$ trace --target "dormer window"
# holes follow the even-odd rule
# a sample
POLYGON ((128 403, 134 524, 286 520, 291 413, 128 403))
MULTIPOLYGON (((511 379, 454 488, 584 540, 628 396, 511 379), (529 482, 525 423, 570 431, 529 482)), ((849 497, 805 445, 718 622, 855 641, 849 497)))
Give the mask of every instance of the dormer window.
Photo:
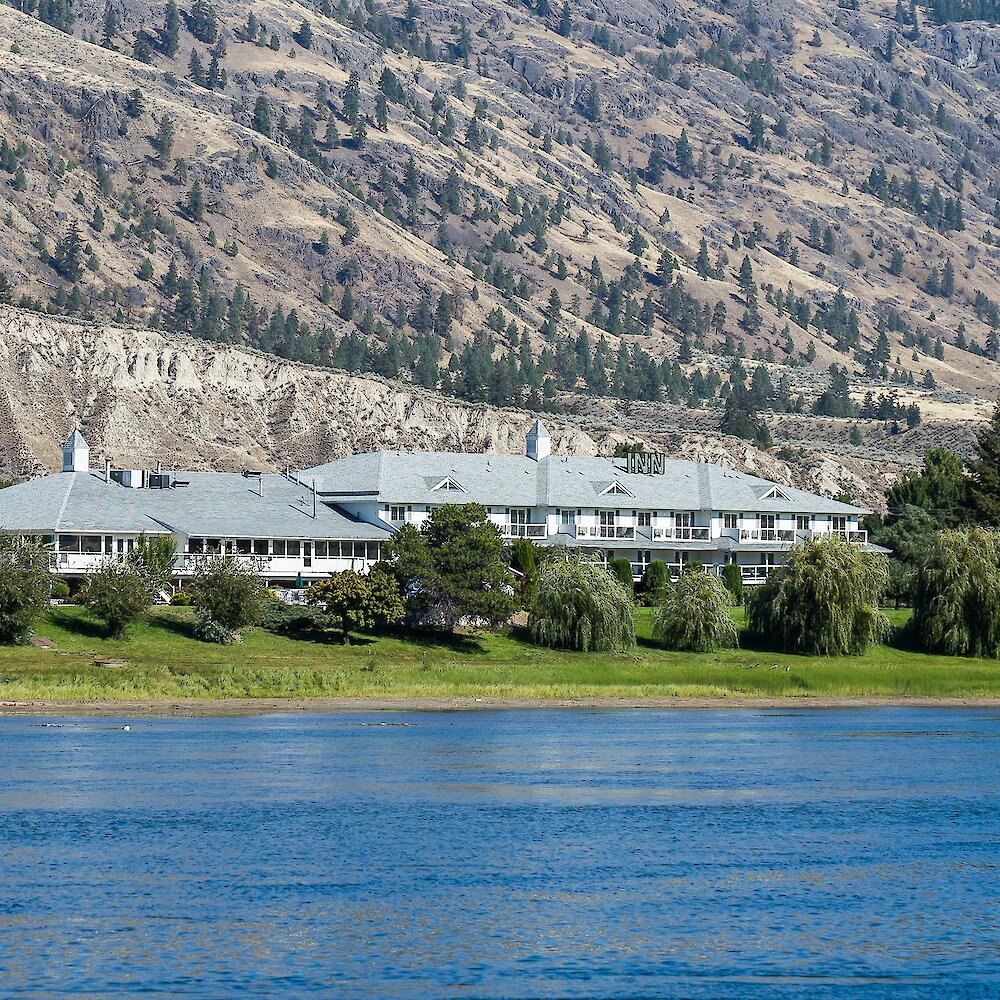
POLYGON ((634 495, 622 484, 616 480, 611 483, 611 484, 601 491, 601 495, 622 495, 634 499, 634 495))
POLYGON ((773 486, 764 493, 760 498, 762 500, 769 500, 778 499, 788 501, 789 499, 788 495, 778 486, 773 486))
POLYGON ((432 487, 432 492, 442 490, 446 491, 467 492, 457 481, 455 481, 452 477, 448 476, 432 487))

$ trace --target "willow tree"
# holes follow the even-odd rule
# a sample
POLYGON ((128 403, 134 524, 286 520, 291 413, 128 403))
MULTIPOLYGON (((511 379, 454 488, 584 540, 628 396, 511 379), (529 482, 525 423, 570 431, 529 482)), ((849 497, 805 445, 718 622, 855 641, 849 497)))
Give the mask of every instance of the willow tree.
POLYGON ((557 553, 543 563, 539 569, 536 596, 530 611, 529 630, 532 641, 543 646, 589 652, 619 652, 635 646, 635 634, 633 597, 619 580, 600 562, 582 558, 578 555, 557 553))
POLYGON ((930 652, 954 655, 1000 658, 1000 529, 945 530, 930 539, 917 566, 915 585, 913 628, 923 648, 930 652))
POLYGON ((653 614, 653 637, 668 649, 679 651, 706 652, 738 645, 738 631, 730 612, 732 597, 726 585, 716 577, 708 575, 701 566, 692 566, 681 575, 677 582, 662 591, 661 604, 653 614))
POLYGON ((890 623, 877 608, 888 584, 888 563, 884 556, 865 550, 835 537, 812 541, 792 549, 787 564, 773 571, 766 582, 747 602, 748 628, 770 646, 780 651, 821 656, 852 655, 864 653, 872 644, 882 640, 890 632, 890 623))
POLYGON ((47 606, 52 580, 50 574, 51 550, 39 537, 0 534, 0 644, 26 644, 30 639, 34 624, 47 606))

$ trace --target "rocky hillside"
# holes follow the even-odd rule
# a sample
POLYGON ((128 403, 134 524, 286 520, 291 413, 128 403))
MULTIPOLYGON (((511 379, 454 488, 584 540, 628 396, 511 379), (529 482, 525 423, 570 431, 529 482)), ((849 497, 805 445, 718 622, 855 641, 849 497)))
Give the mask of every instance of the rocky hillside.
MULTIPOLYGON (((60 468, 60 444, 72 427, 81 425, 90 443, 95 467, 103 455, 124 466, 150 467, 159 460, 174 468, 258 468, 307 467, 343 455, 376 448, 521 451, 532 415, 526 411, 463 403, 411 385, 372 376, 358 376, 290 362, 242 347, 210 345, 185 336, 113 325, 54 320, 0 306, 0 472, 17 480, 60 468)), ((904 466, 887 451, 844 455, 800 440, 771 452, 714 432, 704 414, 648 404, 623 412, 621 401, 598 400, 585 416, 546 416, 556 453, 611 454, 618 443, 635 440, 678 457, 712 461, 831 495, 847 492, 878 508, 884 487, 904 466)), ((965 433, 965 425, 942 421, 937 426, 965 433)))
MULTIPOLYGON (((778 446, 878 463, 885 452, 908 463, 935 440, 963 447, 1000 378, 1000 26, 967 17, 996 15, 995 4, 937 0, 932 4, 802 0, 608 0, 564 5, 555 0, 431 0, 297 3, 157 0, 20 0, 0 12, 0 169, 0 302, 101 323, 102 337, 132 325, 265 352, 319 366, 402 379, 414 401, 420 386, 471 402, 523 406, 666 435, 671 424, 713 433, 723 426, 766 443, 758 425, 726 417, 760 412, 778 446)), ((204 457, 225 454, 225 432, 188 437, 196 422, 176 437, 204 457)), ((121 350, 133 351, 155 334, 123 332, 121 350)), ((100 410, 109 428, 133 415, 100 410)), ((304 426, 331 419, 320 404, 304 426)), ((308 451, 338 446, 314 437, 308 451)), ((468 412, 437 400, 441 413, 468 412)))

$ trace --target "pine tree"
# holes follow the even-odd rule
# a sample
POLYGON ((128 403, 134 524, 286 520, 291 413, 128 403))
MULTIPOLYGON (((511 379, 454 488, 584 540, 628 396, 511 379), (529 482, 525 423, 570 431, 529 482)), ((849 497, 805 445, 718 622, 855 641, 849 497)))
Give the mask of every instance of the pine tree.
POLYGON ((51 261, 53 267, 59 275, 68 281, 74 282, 79 280, 83 273, 84 266, 83 262, 84 246, 77 224, 73 222, 63 238, 57 242, 51 261))
POLYGON ((348 284, 344 289, 340 306, 338 310, 338 315, 346 321, 350 321, 354 318, 355 306, 353 294, 351 288, 348 284))
POLYGON ((165 113, 159 121, 157 133, 153 140, 152 145, 158 154, 161 165, 166 163, 169 158, 173 146, 175 133, 173 120, 165 113))
POLYGON ((357 123, 360 111, 360 77, 356 71, 352 71, 342 94, 342 112, 344 120, 353 127, 357 123))
POLYGON ((695 167, 693 152, 691 144, 687 134, 686 129, 683 129, 677 141, 675 153, 675 159, 678 173, 683 177, 687 178, 693 175, 695 167))
POLYGON ((1000 527, 1000 404, 994 411, 991 421, 977 432, 974 444, 975 457, 969 464, 971 479, 969 486, 970 505, 977 520, 982 524, 1000 527))
POLYGON ((712 270, 707 241, 703 236, 700 242, 698 254, 695 263, 695 268, 698 274, 702 279, 706 279, 712 274, 712 270))
POLYGON ((189 191, 185 203, 184 209, 187 216, 194 221, 201 221, 204 214, 205 203, 203 189, 200 180, 196 180, 194 184, 189 191))
POLYGON ((558 29, 559 34, 565 37, 569 37, 572 31, 573 24, 571 8, 568 0, 563 5, 559 22, 558 29))
POLYGON ((160 46, 163 53, 169 57, 173 58, 179 49, 180 17, 178 8, 175 0, 167 0, 164 13, 164 22, 160 34, 160 46))
POLYGON ((297 31, 293 34, 293 38, 298 45, 304 49, 310 49, 313 42, 313 35, 311 25, 309 21, 304 19, 301 23, 297 31))
POLYGON ((252 127, 259 133, 267 137, 271 137, 272 131, 269 106, 267 101, 263 94, 259 94, 256 100, 253 114, 252 127))

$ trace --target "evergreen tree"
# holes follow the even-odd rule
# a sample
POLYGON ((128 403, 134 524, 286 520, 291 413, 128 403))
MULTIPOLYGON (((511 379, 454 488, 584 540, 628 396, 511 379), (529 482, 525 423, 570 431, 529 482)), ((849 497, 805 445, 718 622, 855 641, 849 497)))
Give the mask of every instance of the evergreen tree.
POLYGON ((304 49, 310 49, 313 42, 313 35, 311 25, 309 21, 304 19, 301 23, 297 31, 293 33, 293 38, 298 45, 304 49))
POLYGON ((692 147, 685 128, 683 129, 677 141, 675 152, 675 160, 677 171, 681 176, 687 178, 692 176, 695 170, 695 163, 692 147))
POLYGON ((989 423, 978 430, 974 444, 975 457, 969 464, 971 479, 969 486, 970 505, 975 517, 981 524, 1000 527, 1000 406, 998 404, 989 423))
POLYGON ((84 268, 84 244, 77 225, 74 221, 70 226, 63 238, 58 241, 51 259, 52 266, 61 277, 68 281, 74 282, 79 280, 82 276, 84 268))
POLYGON ((269 106, 267 100, 263 94, 259 94, 255 103, 253 115, 252 126, 257 132, 267 137, 271 137, 272 129, 269 106))
POLYGON ((164 21, 160 33, 160 47, 162 52, 170 58, 175 56, 179 48, 179 40, 181 21, 179 11, 175 0, 167 0, 164 12, 164 21))

